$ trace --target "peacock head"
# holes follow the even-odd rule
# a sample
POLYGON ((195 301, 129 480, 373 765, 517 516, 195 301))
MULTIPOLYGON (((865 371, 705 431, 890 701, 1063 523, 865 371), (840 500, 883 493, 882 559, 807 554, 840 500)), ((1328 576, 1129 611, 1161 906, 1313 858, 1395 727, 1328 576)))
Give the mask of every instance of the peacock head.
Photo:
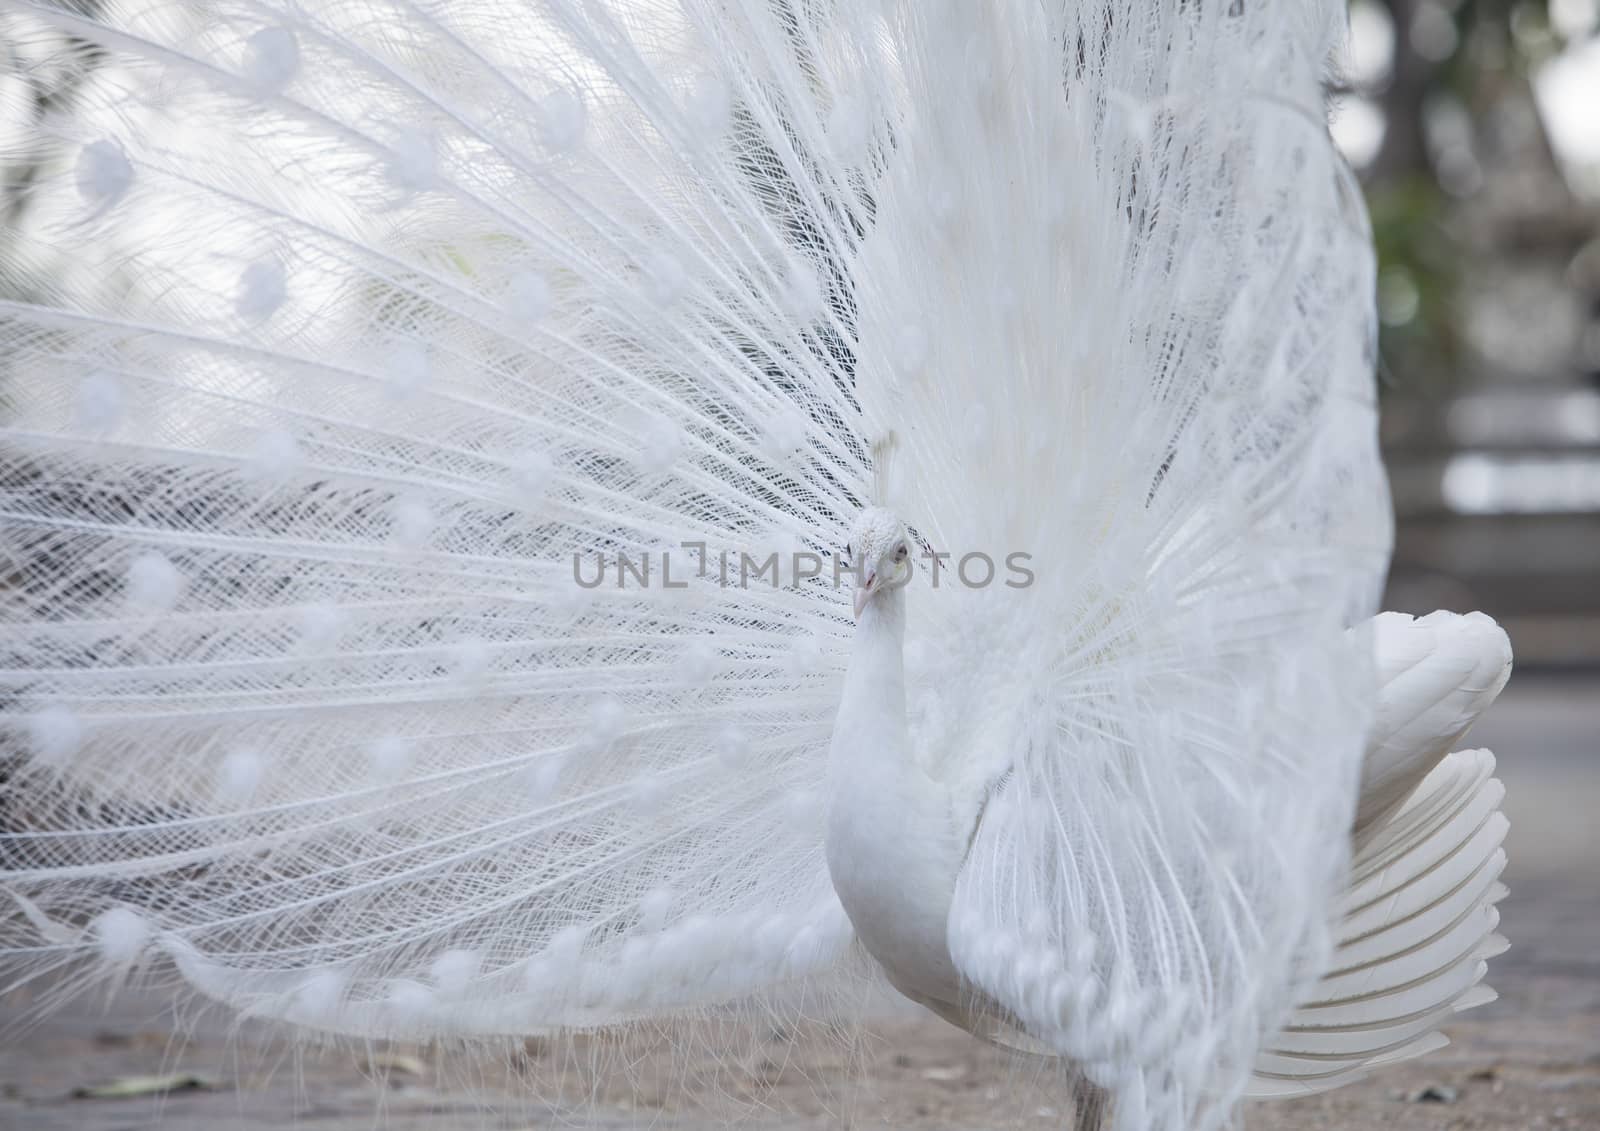
POLYGON ((854 611, 858 620, 869 601, 880 592, 899 588, 909 581, 912 573, 908 535, 905 526, 893 512, 880 507, 869 507, 858 516, 851 529, 850 539, 845 548, 845 563, 855 576, 854 611))

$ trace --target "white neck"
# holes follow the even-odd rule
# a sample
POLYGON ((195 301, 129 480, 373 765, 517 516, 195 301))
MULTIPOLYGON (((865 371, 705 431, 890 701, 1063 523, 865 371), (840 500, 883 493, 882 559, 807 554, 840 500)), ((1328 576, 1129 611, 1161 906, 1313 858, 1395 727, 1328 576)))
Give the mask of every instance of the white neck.
POLYGON ((840 768, 854 780, 862 752, 908 762, 911 754, 907 721, 903 650, 905 623, 905 595, 902 589, 892 589, 876 593, 863 609, 857 628, 830 752, 830 780, 840 768), (841 738, 848 739, 849 751, 841 751, 841 738), (842 757, 848 760, 849 766, 835 766, 842 757))
POLYGON ((946 921, 965 842, 957 830, 948 789, 928 776, 914 754, 908 729, 903 653, 906 596, 899 589, 876 593, 861 614, 830 749, 828 776, 827 860, 834 887, 861 940, 900 990, 920 1001, 957 1001, 959 980, 947 954, 946 921))

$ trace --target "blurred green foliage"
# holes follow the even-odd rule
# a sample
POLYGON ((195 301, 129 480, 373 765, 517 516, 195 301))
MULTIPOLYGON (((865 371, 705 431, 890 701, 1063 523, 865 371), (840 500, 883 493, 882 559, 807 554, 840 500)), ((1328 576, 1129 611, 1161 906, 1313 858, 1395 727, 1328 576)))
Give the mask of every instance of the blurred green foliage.
POLYGON ((1451 201, 1433 180, 1415 175, 1396 182, 1376 184, 1368 187, 1368 201, 1377 255, 1380 322, 1380 381, 1385 387, 1403 379, 1395 374, 1405 374, 1407 383, 1456 372, 1463 349, 1457 326, 1457 291, 1463 266, 1461 249, 1445 224, 1451 201))
POLYGON ((1376 105, 1384 117, 1384 136, 1375 158, 1362 171, 1377 249, 1380 326, 1380 382, 1386 387, 1401 385, 1437 393, 1461 371, 1465 353, 1460 296, 1462 284, 1473 268, 1466 207, 1494 171, 1493 162, 1510 160, 1492 135, 1496 116, 1509 100, 1532 106, 1532 76, 1540 65, 1567 46, 1563 35, 1594 34, 1593 29, 1574 31, 1572 20, 1588 0, 1357 0, 1385 10, 1393 30, 1392 59, 1381 79, 1354 86, 1352 93, 1376 105), (1441 160, 1438 121, 1447 115, 1468 127, 1453 143, 1455 166, 1441 160), (1566 19, 1553 22, 1551 10, 1559 8, 1566 19))

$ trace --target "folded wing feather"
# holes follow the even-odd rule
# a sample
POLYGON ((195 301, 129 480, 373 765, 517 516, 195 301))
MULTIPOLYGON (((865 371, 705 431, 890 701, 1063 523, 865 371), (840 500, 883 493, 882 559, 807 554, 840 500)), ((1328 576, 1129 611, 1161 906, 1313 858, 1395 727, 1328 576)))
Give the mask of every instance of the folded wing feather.
POLYGON ((1505 950, 1495 906, 1506 890, 1498 878, 1505 862, 1501 783, 1493 777, 1494 758, 1486 749, 1446 753, 1497 695, 1509 676, 1511 660, 1508 637, 1487 615, 1438 613, 1419 619, 1388 612, 1372 620, 1380 687, 1375 725, 1365 762, 1355 832, 1355 856, 1343 906, 1336 951, 1314 998, 1300 1006, 1258 1059, 1249 1094, 1262 1097, 1308 1094, 1339 1086, 1368 1068, 1428 1052, 1448 1042, 1437 1027, 1462 1010, 1493 1000, 1494 992, 1482 984, 1487 959, 1505 950))

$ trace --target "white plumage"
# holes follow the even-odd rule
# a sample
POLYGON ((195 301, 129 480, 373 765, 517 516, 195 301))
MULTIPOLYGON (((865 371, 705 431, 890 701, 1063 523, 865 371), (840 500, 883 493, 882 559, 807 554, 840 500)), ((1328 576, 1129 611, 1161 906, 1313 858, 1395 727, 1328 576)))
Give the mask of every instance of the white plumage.
POLYGON ((344 1035, 490 1037, 697 1015, 756 1003, 832 1016, 879 976, 960 1026, 1061 1062, 1119 1127, 1219 1127, 1242 1095, 1310 1091, 1428 1045, 1450 1011, 1473 1004, 1493 935, 1503 821, 1487 753, 1445 755, 1506 678, 1506 637, 1484 617, 1370 618, 1391 540, 1371 382, 1371 249, 1358 194, 1326 135, 1320 79, 1338 42, 1340 4, 514 2, 503 0, 118 4, 100 21, 42 4, 12 6, 6 30, 88 67, 80 108, 40 133, 62 156, 36 187, 14 262, 52 265, 34 301, 0 301, 6 400, 0 463, 6 831, 0 839, 4 984, 158 975, 230 1007, 344 1035))

